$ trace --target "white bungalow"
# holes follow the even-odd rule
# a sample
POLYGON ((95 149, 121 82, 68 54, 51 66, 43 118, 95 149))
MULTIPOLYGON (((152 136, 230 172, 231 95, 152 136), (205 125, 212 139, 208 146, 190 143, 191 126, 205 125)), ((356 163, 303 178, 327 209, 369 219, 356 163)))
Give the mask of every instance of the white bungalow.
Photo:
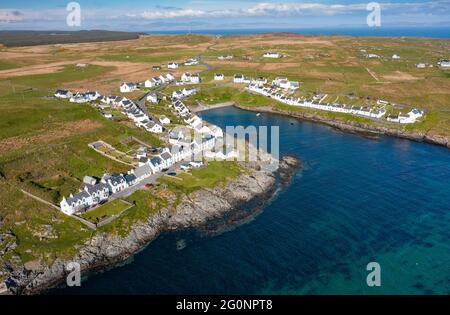
POLYGON ((171 69, 175 69, 179 68, 179 67, 178 63, 173 62, 169 62, 171 63, 168 63, 167 68, 171 69))
POLYGON ((70 91, 66 90, 57 90, 54 95, 56 98, 65 99, 69 99, 71 98, 73 94, 70 91))
POLYGON ((230 60, 234 58, 234 56, 232 55, 225 55, 227 56, 221 55, 223 56, 219 56, 218 59, 221 60, 230 60))
POLYGON ((155 76, 157 77, 153 77, 152 80, 154 82, 155 86, 159 86, 163 84, 164 83, 159 76, 155 76))
POLYGON ((183 99, 185 96, 185 94, 180 90, 176 90, 178 91, 173 91, 172 94, 172 99, 177 100, 183 99))
POLYGON ((170 73, 167 73, 165 77, 167 82, 171 82, 175 81, 176 78, 170 73))
POLYGON ((135 91, 137 89, 137 85, 134 83, 129 82, 127 83, 125 82, 121 84, 120 88, 120 92, 125 93, 127 93, 135 91))
POLYGON ((281 88, 287 90, 291 89, 292 90, 298 89, 299 87, 299 83, 295 81, 291 81, 286 78, 276 78, 276 79, 272 81, 272 83, 273 85, 281 88))
POLYGON ((171 122, 169 118, 164 115, 161 115, 159 118, 159 122, 160 120, 161 124, 166 125, 171 123, 169 122, 171 122))
POLYGON ((163 130, 162 126, 158 124, 153 121, 149 121, 144 127, 147 131, 154 133, 162 133, 163 131, 163 130))
POLYGON ((194 84, 199 84, 201 81, 200 75, 198 74, 193 74, 192 76, 191 74, 190 82, 194 84))
POLYGON ((184 64, 184 65, 189 66, 195 65, 199 64, 199 60, 195 58, 191 58, 187 60, 186 61, 184 64))
POLYGON ((263 57, 268 58, 272 58, 277 59, 282 57, 283 56, 279 53, 275 52, 268 52, 264 53, 263 57))
POLYGON ((438 65, 442 68, 450 68, 450 60, 445 59, 440 61, 439 60, 438 65))
POLYGON ((238 74, 234 75, 233 83, 234 81, 234 83, 238 83, 239 84, 244 83, 244 76, 241 74, 238 74))
POLYGON ((189 82, 191 81, 191 77, 192 75, 188 72, 184 73, 183 73, 181 77, 181 81, 184 82, 189 82))
POLYGON ((156 104, 160 102, 160 99, 156 93, 152 93, 148 94, 146 99, 150 102, 156 104))
POLYGON ((225 80, 224 79, 224 74, 218 73, 217 72, 214 76, 214 80, 219 81, 225 80))

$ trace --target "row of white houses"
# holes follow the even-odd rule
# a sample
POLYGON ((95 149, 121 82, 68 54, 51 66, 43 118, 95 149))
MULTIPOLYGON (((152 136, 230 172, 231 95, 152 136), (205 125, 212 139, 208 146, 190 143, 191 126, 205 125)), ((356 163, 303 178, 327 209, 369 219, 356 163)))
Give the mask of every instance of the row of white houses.
MULTIPOLYGON (((191 141, 184 136, 179 136, 173 143, 171 149, 167 148, 162 149, 159 154, 150 158, 145 158, 143 163, 140 163, 138 167, 132 169, 126 174, 117 173, 110 175, 105 173, 99 182, 94 178, 89 176, 85 177, 79 192, 63 198, 60 203, 61 211, 67 215, 71 215, 83 212, 91 208, 106 202, 112 196, 128 188, 138 184, 152 175, 165 171, 175 164, 185 160, 192 160, 189 164, 192 167, 200 167, 202 163, 192 158, 199 154, 212 151, 219 137, 223 137, 223 133, 212 133, 204 134, 191 141)), ((221 131, 220 127, 214 126, 211 130, 218 129, 221 131)))
POLYGON ((201 82, 201 78, 199 74, 192 74, 188 72, 186 72, 181 75, 181 82, 186 83, 198 84, 201 82))
POLYGON ((102 96, 101 94, 95 91, 96 92, 92 92, 90 91, 85 93, 79 92, 74 93, 68 90, 64 90, 58 89, 54 94, 55 97, 61 99, 67 99, 71 102, 76 103, 85 103, 95 101, 101 98, 102 96))
POLYGON ((375 118, 379 118, 383 117, 387 112, 383 109, 375 109, 365 106, 361 107, 357 106, 351 106, 335 103, 328 103, 324 104, 317 101, 310 100, 297 98, 286 96, 277 88, 260 86, 255 84, 250 84, 247 89, 252 92, 260 94, 277 100, 288 105, 305 107, 328 111, 337 112, 360 115, 375 118))
MULTIPOLYGON (((272 87, 266 87, 255 84, 250 84, 247 89, 252 92, 260 94, 277 100, 285 104, 295 106, 299 106, 334 112, 338 112, 369 117, 379 119, 386 115, 386 110, 383 108, 372 108, 368 106, 353 106, 336 103, 323 103, 313 100, 296 98, 287 96, 280 92, 279 89, 272 87)), ((424 115, 424 111, 417 109, 413 109, 409 113, 389 116, 385 117, 388 121, 401 123, 402 124, 414 123, 424 115)))
POLYGON ((83 103, 97 101, 108 105, 117 107, 121 109, 122 113, 135 123, 137 127, 143 128, 148 131, 154 133, 162 133, 163 129, 161 125, 151 117, 150 117, 145 108, 124 97, 116 96, 104 96, 97 92, 75 93, 75 94, 67 90, 57 90, 54 95, 58 98, 63 99, 70 99, 71 102, 83 103))
POLYGON ((133 121, 138 128, 143 128, 149 132, 156 133, 163 133, 163 127, 151 117, 149 115, 146 109, 130 100, 126 99, 115 104, 120 107, 123 114, 133 121))
POLYGON ((167 74, 158 76, 156 76, 154 77, 145 81, 144 84, 144 85, 146 88, 150 88, 160 86, 164 84, 169 84, 174 82, 175 81, 175 77, 170 73, 167 74))
MULTIPOLYGON (((235 74, 233 79, 233 83, 240 84, 248 84, 260 87, 262 87, 269 82, 267 79, 263 77, 253 78, 247 77, 241 74, 235 74)), ((296 81, 291 81, 284 77, 277 77, 276 79, 272 81, 272 86, 274 87, 281 88, 285 90, 294 90, 299 89, 300 84, 296 81)))
POLYGON ((193 95, 198 92, 198 89, 193 88, 191 89, 183 88, 185 89, 173 91, 172 94, 172 100, 176 101, 177 100, 181 100, 192 95, 193 95))

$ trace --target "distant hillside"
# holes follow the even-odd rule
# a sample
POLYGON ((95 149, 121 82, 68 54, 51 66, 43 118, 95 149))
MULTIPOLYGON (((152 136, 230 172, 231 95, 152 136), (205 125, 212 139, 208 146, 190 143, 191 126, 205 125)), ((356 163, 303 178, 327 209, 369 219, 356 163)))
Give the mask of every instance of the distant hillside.
POLYGON ((51 44, 79 43, 88 42, 111 41, 127 40, 139 38, 140 33, 94 30, 89 31, 0 31, 0 43, 8 47, 25 46, 29 46, 51 44))

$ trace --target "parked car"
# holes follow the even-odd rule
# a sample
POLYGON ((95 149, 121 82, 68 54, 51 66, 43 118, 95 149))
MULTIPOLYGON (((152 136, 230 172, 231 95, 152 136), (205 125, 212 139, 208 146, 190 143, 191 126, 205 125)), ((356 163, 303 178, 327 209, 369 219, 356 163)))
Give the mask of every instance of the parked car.
POLYGON ((168 173, 167 174, 167 175, 171 176, 175 176, 178 174, 175 172, 170 172, 168 173))

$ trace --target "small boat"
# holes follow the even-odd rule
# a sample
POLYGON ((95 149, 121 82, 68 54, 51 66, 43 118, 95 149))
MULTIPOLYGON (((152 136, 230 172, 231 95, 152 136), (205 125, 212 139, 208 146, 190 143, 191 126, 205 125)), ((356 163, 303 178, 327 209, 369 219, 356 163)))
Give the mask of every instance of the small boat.
POLYGON ((261 114, 262 113, 257 113, 256 116, 260 116, 261 114))

